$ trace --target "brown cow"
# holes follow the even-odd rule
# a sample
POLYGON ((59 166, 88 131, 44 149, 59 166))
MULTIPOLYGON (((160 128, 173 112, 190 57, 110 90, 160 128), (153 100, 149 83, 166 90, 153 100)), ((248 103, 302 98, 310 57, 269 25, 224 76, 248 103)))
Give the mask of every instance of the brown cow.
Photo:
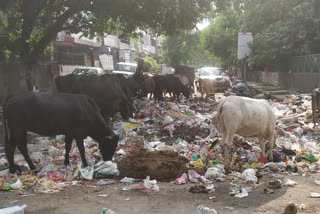
POLYGON ((202 99, 203 99, 203 95, 206 94, 206 98, 207 100, 210 95, 210 92, 211 94, 212 92, 214 97, 216 86, 216 82, 215 80, 205 79, 199 79, 199 86, 201 94, 202 99))
POLYGON ((315 88, 317 89, 313 89, 312 96, 312 107, 313 121, 315 127, 317 122, 318 122, 320 111, 320 88, 315 88))

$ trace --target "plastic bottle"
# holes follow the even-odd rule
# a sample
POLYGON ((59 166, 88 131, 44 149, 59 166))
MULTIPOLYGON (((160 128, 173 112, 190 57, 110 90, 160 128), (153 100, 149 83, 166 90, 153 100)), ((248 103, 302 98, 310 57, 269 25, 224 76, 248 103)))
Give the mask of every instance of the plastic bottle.
POLYGON ((197 208, 197 210, 198 214, 219 214, 216 210, 206 207, 202 205, 199 205, 197 208))
POLYGON ((110 209, 106 208, 102 208, 101 210, 101 214, 116 214, 116 212, 115 212, 110 209))

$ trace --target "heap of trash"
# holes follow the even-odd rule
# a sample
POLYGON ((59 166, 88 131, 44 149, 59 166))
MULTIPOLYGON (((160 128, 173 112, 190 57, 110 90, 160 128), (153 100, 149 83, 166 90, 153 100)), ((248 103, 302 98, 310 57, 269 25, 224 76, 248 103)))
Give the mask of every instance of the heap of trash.
MULTIPOLYGON (((232 157, 231 164, 232 174, 226 175, 224 169, 224 156, 222 152, 221 139, 218 125, 212 122, 218 103, 225 96, 217 93, 216 100, 208 100, 194 99, 175 101, 157 102, 147 99, 137 100, 135 104, 137 111, 134 117, 125 122, 120 119, 113 121, 113 130, 120 138, 113 161, 102 161, 97 143, 89 137, 84 141, 89 167, 81 167, 81 159, 75 142, 73 142, 70 154, 70 166, 64 167, 64 136, 57 136, 53 138, 34 136, 28 146, 32 160, 39 170, 36 174, 28 170, 24 170, 20 176, 8 174, 8 164, 4 155, 0 153, 0 190, 7 190, 25 188, 31 188, 36 192, 56 192, 73 185, 106 185, 118 182, 129 183, 125 190, 136 189, 149 193, 159 191, 158 181, 164 181, 179 185, 185 184, 189 182, 197 184, 189 189, 191 193, 214 193, 214 183, 231 179, 230 188, 230 195, 240 198, 247 197, 265 175, 273 174, 274 179, 265 184, 264 193, 269 194, 284 186, 293 186, 297 183, 292 180, 282 181, 283 175, 304 175, 320 171, 320 147, 319 143, 320 133, 320 127, 314 127, 312 121, 311 96, 290 96, 282 102, 271 102, 272 108, 277 118, 277 139, 273 150, 274 162, 268 162, 267 158, 262 157, 257 137, 246 138, 236 135, 231 149, 232 157)), ((15 158, 17 164, 27 169, 29 168, 21 154, 16 153, 15 158)))

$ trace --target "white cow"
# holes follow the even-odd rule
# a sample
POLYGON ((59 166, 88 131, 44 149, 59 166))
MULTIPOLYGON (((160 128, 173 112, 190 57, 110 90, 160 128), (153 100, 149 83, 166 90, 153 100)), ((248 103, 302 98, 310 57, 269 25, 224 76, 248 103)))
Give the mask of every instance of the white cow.
POLYGON ((276 137, 276 133, 275 128, 276 118, 269 103, 265 100, 259 100, 245 97, 235 96, 230 96, 223 99, 219 104, 218 108, 217 113, 214 118, 218 122, 220 131, 222 135, 222 145, 224 145, 225 165, 226 171, 229 171, 230 164, 229 155, 229 150, 233 142, 234 134, 237 134, 244 137, 248 137, 257 136, 259 140, 263 156, 265 156, 265 150, 266 146, 262 138, 268 138, 269 142, 269 160, 272 160, 273 156, 272 151, 276 137))

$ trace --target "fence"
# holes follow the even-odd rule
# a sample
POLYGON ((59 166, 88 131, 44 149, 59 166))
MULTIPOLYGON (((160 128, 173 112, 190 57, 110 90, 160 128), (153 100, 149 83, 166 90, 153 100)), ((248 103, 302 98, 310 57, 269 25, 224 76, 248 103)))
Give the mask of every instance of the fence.
POLYGON ((310 73, 308 72, 315 73, 320 73, 320 54, 315 54, 317 55, 310 55, 293 57, 291 64, 291 69, 293 73, 298 73, 305 72, 310 73))

